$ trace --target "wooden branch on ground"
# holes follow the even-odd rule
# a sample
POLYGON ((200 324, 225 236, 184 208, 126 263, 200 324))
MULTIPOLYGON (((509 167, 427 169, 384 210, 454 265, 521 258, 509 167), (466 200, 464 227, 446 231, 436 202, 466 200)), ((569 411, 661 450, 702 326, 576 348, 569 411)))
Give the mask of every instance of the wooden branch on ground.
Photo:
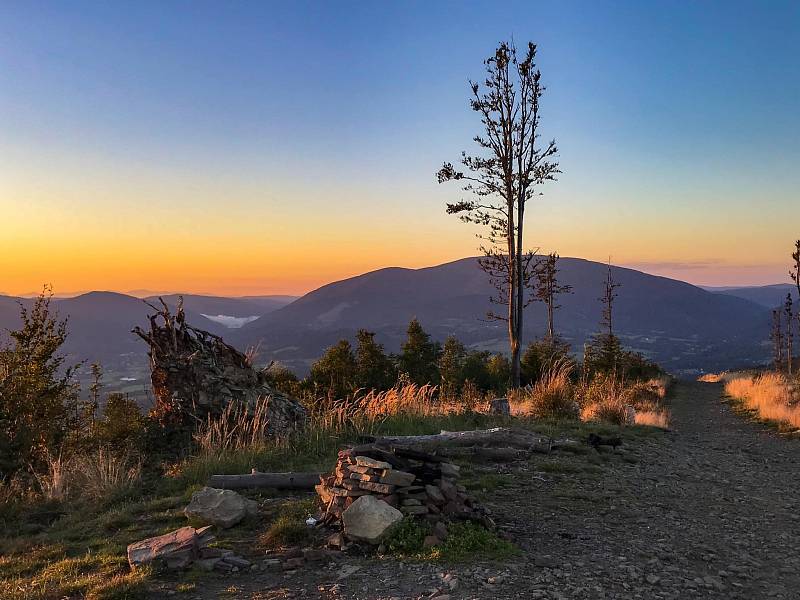
POLYGON ((452 432, 443 431, 438 434, 411 436, 385 436, 375 439, 375 443, 382 445, 393 445, 409 447, 425 451, 429 451, 447 447, 464 447, 471 446, 513 448, 533 452, 549 452, 555 448, 578 443, 571 440, 555 440, 521 428, 491 428, 493 429, 452 432))
POLYGON ((253 470, 251 474, 229 475, 210 475, 208 486, 213 488, 222 489, 263 488, 288 489, 313 489, 315 485, 320 484, 320 473, 302 473, 298 472, 278 473, 263 473, 253 470))

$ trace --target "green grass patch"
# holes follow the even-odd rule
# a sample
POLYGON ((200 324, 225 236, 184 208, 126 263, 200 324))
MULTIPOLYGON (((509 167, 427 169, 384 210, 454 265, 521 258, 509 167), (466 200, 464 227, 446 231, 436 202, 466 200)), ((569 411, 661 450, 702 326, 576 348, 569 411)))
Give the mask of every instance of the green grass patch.
POLYGON ((460 562, 472 560, 502 560, 518 554, 519 550, 514 544, 499 537, 493 532, 479 525, 470 522, 449 524, 447 540, 438 545, 424 548, 425 537, 431 534, 431 525, 407 517, 393 528, 383 544, 387 554, 395 557, 423 561, 460 562))
POLYGON ((266 532, 259 537, 260 545, 267 548, 275 548, 302 544, 310 538, 311 534, 310 528, 306 525, 305 520, 316 511, 316 497, 291 501, 284 504, 280 509, 276 518, 269 527, 266 532))

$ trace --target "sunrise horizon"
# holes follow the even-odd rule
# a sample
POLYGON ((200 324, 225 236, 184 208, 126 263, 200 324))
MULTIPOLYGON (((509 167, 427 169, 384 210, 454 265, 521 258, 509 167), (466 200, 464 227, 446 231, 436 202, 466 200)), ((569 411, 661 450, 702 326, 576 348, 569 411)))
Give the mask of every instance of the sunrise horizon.
MULTIPOLYGON (((0 289, 0 295, 15 297, 34 297, 40 294, 44 286, 51 288, 54 296, 68 298, 92 292, 113 292, 142 298, 162 295, 185 294, 242 298, 250 296, 285 296, 300 297, 326 285, 380 270, 396 268, 415 270, 429 268, 478 256, 469 255, 457 258, 416 264, 404 264, 396 263, 366 268, 362 271, 332 274, 330 279, 315 280, 302 287, 282 287, 258 282, 222 285, 206 284, 176 286, 162 285, 127 287, 123 284, 115 286, 91 285, 76 289, 63 288, 49 280, 36 287, 21 288, 17 290, 0 289)), ((703 288, 724 288, 757 287, 786 284, 790 283, 788 277, 781 278, 782 272, 786 270, 784 264, 764 265, 721 265, 718 260, 711 263, 697 263, 617 261, 612 258, 611 264, 617 267, 633 269, 647 274, 680 281, 703 288), (699 277, 693 277, 694 272, 700 272, 699 277)), ((579 259, 606 264, 608 259, 595 259, 578 256, 565 255, 561 258, 579 259)))
POLYGON ((16 11, 12 3, 3 8, 0 109, 6 117, 0 147, 4 160, 0 174, 0 290, 27 294, 49 281, 57 290, 110 289, 180 289, 230 295, 304 292, 333 281, 387 266, 425 267, 478 253, 475 231, 445 213, 445 204, 459 195, 436 181, 436 169, 469 148, 477 120, 468 106, 468 80, 481 77, 481 62, 501 38, 536 39, 546 93, 542 100, 544 138, 558 140, 559 181, 543 185, 527 211, 526 242, 547 252, 627 265, 704 286, 761 285, 786 281, 786 249, 794 238, 792 209, 796 201, 799 120, 791 99, 800 88, 800 79, 780 67, 794 51, 794 39, 779 35, 793 9, 762 11, 744 2, 736 12, 719 5, 674 7, 664 22, 652 6, 610 10, 592 2, 538 8, 535 20, 523 3, 513 25, 493 7, 478 22, 469 7, 436 5, 425 13, 353 6, 345 20, 333 6, 249 7, 229 12, 209 2, 188 13, 162 6, 153 10, 86 4, 80 14, 47 4, 16 11), (742 78, 754 78, 761 85, 742 88, 742 78), (146 33, 156 16, 159 30, 146 33), (750 162, 757 146, 758 168, 750 162))

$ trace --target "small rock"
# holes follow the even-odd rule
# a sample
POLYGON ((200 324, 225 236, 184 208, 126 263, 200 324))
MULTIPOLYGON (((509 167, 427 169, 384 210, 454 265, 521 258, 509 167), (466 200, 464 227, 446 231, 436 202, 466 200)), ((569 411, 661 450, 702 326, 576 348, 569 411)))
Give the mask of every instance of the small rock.
POLYGON ((448 536, 448 530, 445 524, 441 521, 437 521, 433 528, 433 533, 438 539, 442 540, 446 540, 448 536))

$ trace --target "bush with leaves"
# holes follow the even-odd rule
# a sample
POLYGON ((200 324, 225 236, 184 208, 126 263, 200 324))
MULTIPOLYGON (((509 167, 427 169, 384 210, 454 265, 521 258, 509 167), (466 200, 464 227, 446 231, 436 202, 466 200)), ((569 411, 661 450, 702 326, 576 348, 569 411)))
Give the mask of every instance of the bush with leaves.
POLYGON ((0 476, 12 475, 19 470, 30 465, 36 470, 45 468, 48 454, 57 454, 70 433, 77 430, 78 410, 77 386, 73 378, 76 366, 66 366, 61 348, 67 337, 67 320, 59 320, 51 308, 52 292, 48 286, 29 308, 20 302, 21 328, 9 332, 9 340, 0 347, 0 476))
POLYGON ((430 336, 422 327, 418 320, 414 317, 409 324, 405 341, 401 347, 401 353, 398 359, 398 367, 400 371, 407 374, 413 383, 420 385, 432 384, 437 386, 439 382, 439 374, 437 366, 437 360, 439 356, 439 345, 432 341, 430 336))
POLYGON ((523 354, 521 364, 523 380, 526 385, 531 385, 540 380, 545 373, 549 371, 554 364, 566 361, 574 366, 574 362, 571 356, 569 344, 557 337, 540 339, 530 343, 523 354))
POLYGON ((381 390, 386 390, 394 385, 397 378, 395 368, 391 360, 385 353, 383 346, 375 341, 375 333, 360 328, 356 335, 356 347, 355 356, 356 366, 355 383, 358 388, 381 390))
POLYGON ((332 399, 344 398, 355 390, 356 370, 356 359, 349 341, 341 340, 336 344, 328 348, 321 358, 312 365, 310 372, 310 379, 317 390, 332 399))

